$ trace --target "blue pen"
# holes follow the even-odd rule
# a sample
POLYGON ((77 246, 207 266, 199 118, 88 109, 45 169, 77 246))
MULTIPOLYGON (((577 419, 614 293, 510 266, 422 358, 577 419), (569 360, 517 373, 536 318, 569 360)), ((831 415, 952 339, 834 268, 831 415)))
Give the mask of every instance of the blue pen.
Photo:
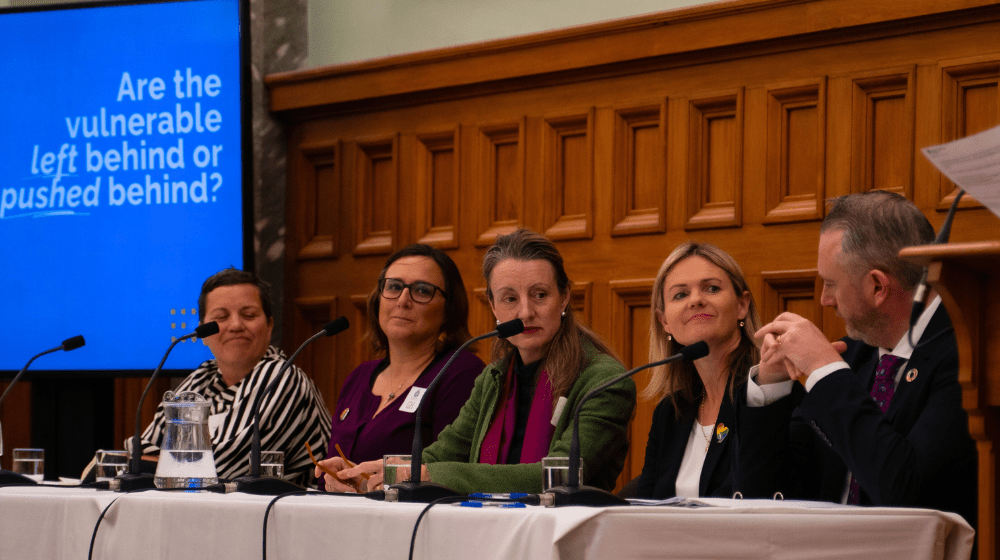
POLYGON ((481 508, 486 507, 505 508, 509 509, 526 508, 527 506, 521 503, 503 502, 490 502, 470 501, 466 501, 458 504, 463 507, 481 508))
POLYGON ((469 498, 475 499, 498 500, 504 500, 509 499, 514 500, 523 498, 528 496, 528 493, 518 492, 512 493, 473 493, 469 494, 469 498))

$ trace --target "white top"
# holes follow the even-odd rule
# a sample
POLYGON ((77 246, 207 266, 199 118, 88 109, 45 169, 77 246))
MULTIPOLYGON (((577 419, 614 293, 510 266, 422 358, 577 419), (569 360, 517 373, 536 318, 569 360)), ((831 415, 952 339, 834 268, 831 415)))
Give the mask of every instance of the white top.
POLYGON ((703 426, 696 420, 693 425, 678 473, 675 485, 675 492, 678 497, 694 498, 699 496, 700 479, 714 425, 703 426))

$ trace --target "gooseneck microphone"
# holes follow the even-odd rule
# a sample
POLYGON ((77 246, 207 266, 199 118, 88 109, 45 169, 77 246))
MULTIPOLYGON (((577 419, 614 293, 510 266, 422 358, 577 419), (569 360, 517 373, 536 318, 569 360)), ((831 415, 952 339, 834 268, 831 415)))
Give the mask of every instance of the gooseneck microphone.
MULTIPOLYGON (((85 345, 85 341, 83 335, 78 335, 64 340, 60 346, 46 350, 32 357, 12 380, 6 389, 0 397, 0 404, 1 406, 13 387, 23 376, 33 361, 42 356, 59 350, 68 351, 74 350, 85 345)), ((38 483, 23 475, 10 471, 0 470, 0 486, 5 485, 35 485, 38 483)), ((0 432, 0 455, 2 455, 2 432, 0 432)))
POLYGON ((196 337, 204 339, 219 333, 219 325, 213 321, 198 326, 193 332, 176 339, 171 343, 158 365, 152 373, 139 401, 135 418, 134 433, 131 444, 131 455, 129 465, 125 472, 117 476, 111 487, 118 491, 127 492, 142 489, 155 488, 154 475, 149 473, 141 473, 141 413, 143 404, 166 360, 174 347, 181 342, 196 337))
POLYGON ((475 337, 467 341, 456 350, 427 387, 416 410, 415 417, 415 430, 413 443, 411 451, 411 461, 410 480, 402 483, 392 485, 387 493, 387 501, 414 502, 429 503, 440 498, 460 495, 451 489, 432 482, 420 482, 423 445, 422 440, 422 418, 426 403, 430 400, 429 396, 445 373, 463 350, 473 343, 487 338, 496 337, 503 339, 522 333, 524 329, 524 323, 518 318, 498 325, 494 331, 475 337))
MULTIPOLYGON (((910 328, 907 334, 908 341, 913 348, 917 347, 912 337, 913 328, 920 316, 923 312, 927 305, 931 289, 927 281, 928 271, 929 267, 925 266, 917 288, 914 294, 909 324, 910 328)), ((947 243, 950 236, 950 230, 958 204, 965 192, 960 188, 950 207, 945 220, 936 238, 931 245, 935 245, 947 243)))
POLYGON ((556 506, 580 505, 591 506, 625 505, 627 501, 599 488, 582 485, 579 479, 580 457, 579 428, 579 418, 583 405, 592 397, 625 379, 643 370, 681 360, 693 361, 708 356, 709 348, 705 341, 700 341, 684 347, 678 353, 661 360, 643 365, 628 371, 620 376, 597 387, 589 392, 579 401, 574 412, 572 437, 569 453, 569 469, 567 481, 565 485, 552 488, 548 491, 553 495, 551 505, 556 506))
POLYGON ((260 419, 260 408, 265 396, 275 390, 282 379, 285 371, 290 368, 295 359, 303 349, 317 339, 336 335, 350 327, 347 317, 342 316, 324 325, 322 329, 300 345, 296 351, 285 362, 265 389, 259 393, 254 403, 253 410, 254 420, 251 447, 250 474, 233 479, 237 491, 259 495, 278 495, 290 492, 296 492, 305 490, 301 486, 281 479, 260 475, 261 455, 260 433, 259 429, 260 419))

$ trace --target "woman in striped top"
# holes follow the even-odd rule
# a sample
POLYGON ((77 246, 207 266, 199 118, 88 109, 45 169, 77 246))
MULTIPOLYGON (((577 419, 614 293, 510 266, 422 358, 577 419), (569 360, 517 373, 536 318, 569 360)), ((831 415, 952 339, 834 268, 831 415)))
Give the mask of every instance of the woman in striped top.
MULTIPOLYGON (((217 471, 220 478, 231 479, 248 473, 253 421, 252 413, 253 403, 285 363, 286 357, 276 348, 269 345, 273 323, 271 302, 266 285, 252 273, 229 268, 211 277, 204 283, 199 299, 199 314, 202 323, 214 321, 219 324, 220 334, 204 339, 215 358, 205 362, 187 377, 175 391, 195 391, 207 399, 212 405, 209 426, 217 471)), ((293 366, 285 372, 276 389, 261 402, 260 417, 261 449, 284 452, 285 461, 284 478, 302 485, 310 484, 311 463, 305 448, 306 441, 315 449, 325 449, 330 435, 329 413, 312 381, 298 368, 293 366)), ((142 436, 143 458, 156 460, 162 443, 164 421, 162 405, 142 436)))

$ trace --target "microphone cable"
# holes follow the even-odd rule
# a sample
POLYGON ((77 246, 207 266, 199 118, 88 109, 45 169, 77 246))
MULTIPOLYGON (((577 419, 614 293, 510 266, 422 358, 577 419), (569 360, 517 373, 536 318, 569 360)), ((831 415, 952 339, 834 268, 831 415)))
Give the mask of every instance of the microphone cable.
POLYGON ((347 493, 325 492, 310 490, 304 490, 302 491, 290 492, 278 495, 271 499, 266 507, 263 522, 262 553, 262 559, 266 560, 267 556, 267 531, 269 515, 276 502, 285 497, 298 496, 327 496, 350 497, 369 497, 367 494, 372 494, 376 492, 370 492, 366 494, 354 494, 347 493))
POLYGON ((458 503, 468 500, 468 496, 448 496, 429 502, 423 509, 419 515, 415 523, 411 538, 408 560, 413 560, 415 542, 417 531, 422 519, 429 510, 434 506, 439 504, 458 503))

